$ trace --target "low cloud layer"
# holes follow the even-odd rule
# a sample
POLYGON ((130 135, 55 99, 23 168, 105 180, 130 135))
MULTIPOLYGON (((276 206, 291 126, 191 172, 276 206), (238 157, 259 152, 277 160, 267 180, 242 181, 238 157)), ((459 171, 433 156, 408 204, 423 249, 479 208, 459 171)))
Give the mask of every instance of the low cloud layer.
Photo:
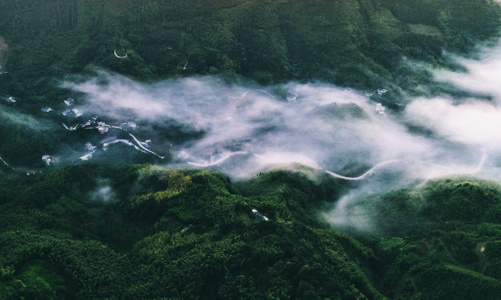
POLYGON ((454 84, 457 87, 470 92, 488 95, 494 98, 497 104, 501 104, 501 42, 498 42, 497 46, 483 49, 479 54, 479 59, 477 60, 458 57, 452 57, 459 64, 467 68, 467 72, 455 72, 447 70, 434 70, 434 75, 437 80, 454 84))
MULTIPOLYGON (((407 168, 413 175, 420 174, 423 179, 459 175, 468 175, 488 179, 501 180, 501 170, 498 163, 501 157, 501 45, 491 48, 486 48, 480 54, 478 60, 459 58, 455 58, 457 62, 466 68, 467 72, 456 72, 440 70, 433 71, 436 80, 452 84, 461 90, 488 97, 464 99, 442 98, 420 98, 412 100, 406 107, 401 117, 403 122, 419 128, 423 132, 427 132, 427 140, 436 140, 438 148, 435 153, 441 153, 432 160, 428 160, 416 169, 407 168)), ((324 215, 325 219, 337 227, 351 230, 355 229, 361 232, 378 232, 371 211, 366 209, 362 199, 367 199, 367 195, 375 185, 365 185, 344 195, 336 204, 334 209, 324 215)))
POLYGON ((463 104, 454 104, 452 100, 448 99, 418 99, 407 106, 406 111, 407 117, 414 122, 431 130, 446 139, 468 145, 482 147, 489 149, 501 150, 501 108, 493 103, 484 102, 473 99, 463 104))
MULTIPOLYGON (((235 177, 246 177, 267 169, 280 165, 296 163, 319 169, 327 169, 333 172, 347 172, 346 176, 353 176, 354 166, 363 169, 387 160, 420 161, 432 161, 446 152, 439 141, 410 133, 397 116, 378 111, 376 103, 353 91, 323 84, 291 84, 271 89, 250 85, 244 87, 227 84, 217 77, 209 77, 169 80, 149 85, 136 82, 119 75, 98 71, 97 76, 78 83, 66 82, 65 87, 84 94, 85 98, 78 109, 88 115, 93 115, 119 123, 132 121, 141 124, 158 123, 182 126, 193 132, 201 132, 200 137, 184 142, 172 139, 155 148, 160 155, 171 153, 176 163, 200 167, 211 167, 235 177)), ((169 127, 158 127, 153 131, 141 133, 161 137, 162 130, 169 131, 169 127)), ((137 138, 148 139, 149 135, 137 138)))
MULTIPOLYGON (((95 76, 65 82, 63 86, 82 95, 75 106, 86 116, 95 116, 110 123, 122 124, 131 123, 140 125, 127 131, 137 137, 136 143, 141 151, 150 145, 158 157, 170 154, 171 160, 165 164, 183 168, 206 168, 224 173, 236 178, 245 178, 273 168, 291 168, 301 165, 329 174, 342 180, 358 180, 363 183, 339 201, 335 209, 325 217, 336 225, 356 224, 360 228, 370 228, 370 219, 364 211, 347 211, 346 207, 353 204, 363 194, 381 192, 404 186, 421 184, 436 177, 459 175, 472 175, 500 180, 501 175, 495 163, 501 156, 501 77, 496 70, 501 68, 501 55, 497 48, 484 51, 481 61, 458 59, 470 72, 456 73, 448 71, 434 71, 436 79, 449 82, 461 89, 492 97, 493 101, 478 99, 419 98, 410 101, 402 113, 393 113, 380 104, 355 91, 321 83, 300 84, 296 83, 266 88, 252 83, 239 85, 229 84, 217 77, 200 77, 166 80, 152 84, 140 83, 120 75, 98 70, 95 76), (170 132, 181 129, 187 137, 182 138, 170 132)), ((103 140, 112 138, 116 133, 101 132, 103 140)))
POLYGON ((356 177, 376 164, 383 163, 380 168, 394 168, 386 161, 399 161, 401 165, 413 165, 408 176, 428 178, 432 174, 454 174, 456 169, 463 173, 465 164, 474 166, 485 149, 497 150, 499 116, 500 110, 493 104, 473 100, 459 105, 454 104, 451 99, 417 99, 410 103, 403 114, 394 115, 390 112, 380 110, 381 106, 356 92, 324 84, 299 84, 293 83, 268 89, 254 85, 231 85, 216 77, 200 77, 162 81, 154 84, 140 83, 119 75, 97 70, 96 76, 82 80, 64 83, 65 87, 84 95, 77 107, 86 115, 117 123, 137 123, 148 129, 134 133, 140 141, 150 139, 159 156, 169 154, 175 159, 172 163, 182 166, 211 168, 239 178, 250 176, 267 169, 294 163, 298 163, 317 169, 325 169, 341 175, 356 177), (188 132, 199 132, 196 137, 180 141, 173 137, 162 139, 172 130, 172 126, 181 127, 188 132), (407 124, 416 125, 431 131, 433 135, 412 133, 407 124), (435 171, 438 166, 449 172, 435 171))

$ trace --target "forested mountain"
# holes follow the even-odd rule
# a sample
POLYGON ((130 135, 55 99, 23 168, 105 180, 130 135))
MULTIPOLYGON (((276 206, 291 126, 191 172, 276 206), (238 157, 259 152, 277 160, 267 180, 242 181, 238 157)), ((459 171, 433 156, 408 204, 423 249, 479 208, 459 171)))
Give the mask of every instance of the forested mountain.
POLYGON ((491 0, 392 1, 388 0, 284 1, 215 0, 165 1, 156 0, 142 1, 128 0, 122 1, 82 0, 13 1, 3 0, 0 4, 0 33, 10 46, 9 75, 2 77, 4 88, 27 93, 26 86, 40 87, 41 81, 71 73, 80 73, 85 66, 94 65, 146 80, 196 74, 209 74, 216 69, 226 74, 241 74, 263 83, 270 83, 293 79, 302 80, 316 79, 359 88, 374 88, 395 83, 398 77, 400 87, 415 84, 400 67, 402 57, 422 59, 440 64, 442 49, 465 52, 477 42, 496 34, 499 22, 499 5, 491 0), (117 59, 114 55, 115 50, 119 56, 127 55, 127 59, 117 59))
POLYGON ((500 226, 498 217, 501 212, 501 188, 498 184, 467 179, 439 180, 419 189, 394 192, 369 201, 373 206, 373 215, 383 230, 377 236, 355 238, 333 230, 318 217, 321 209, 336 199, 344 185, 324 176, 314 181, 299 173, 276 171, 236 184, 216 173, 189 171, 184 173, 163 170, 144 165, 135 167, 86 165, 66 168, 32 178, 2 170, 1 264, 2 276, 0 290, 4 298, 165 298, 245 299, 249 298, 352 299, 411 298, 434 299, 496 299, 501 291, 500 226), (102 182, 117 192, 111 196, 104 196, 102 182), (421 196, 419 204, 414 201, 421 196))
MULTIPOLYGON (((437 94, 448 92, 467 98, 471 95, 434 82, 429 73, 405 63, 412 60, 447 69, 463 69, 445 53, 471 55, 477 45, 498 36, 501 14, 499 3, 491 0, 113 0, 0 0, 0 299, 440 299, 499 299, 501 292, 501 185, 496 181, 476 179, 473 171, 453 176, 383 187, 382 181, 398 181, 401 173, 380 172, 381 180, 369 188, 360 181, 348 181, 371 167, 351 160, 342 161, 349 176, 332 176, 311 162, 261 171, 235 179, 222 168, 209 168, 224 160, 229 170, 235 163, 219 149, 230 150, 232 155, 250 156, 243 144, 257 148, 273 130, 284 130, 288 118, 297 117, 286 104, 297 100, 284 86, 289 82, 324 82, 346 88, 344 98, 354 90, 385 95, 388 108, 402 110, 396 98, 424 94, 422 85, 428 84, 437 94), (180 90, 166 96, 182 98, 203 83, 189 78, 215 77, 229 86, 245 81, 250 88, 220 91, 236 102, 234 115, 215 114, 229 124, 264 103, 245 99, 284 96, 270 105, 274 110, 255 113, 247 124, 267 123, 258 129, 260 139, 230 137, 231 145, 202 149, 210 155, 209 161, 181 163, 173 149, 211 136, 204 124, 186 125, 172 116, 132 122, 131 107, 115 105, 108 116, 81 115, 73 103, 90 97, 76 87, 95 88, 82 74, 95 77, 96 86, 109 86, 111 79, 126 77, 116 85, 129 87, 128 94, 150 93, 157 99, 167 90, 159 88, 166 80, 185 79, 189 82, 166 81, 180 90), (153 147, 137 139, 138 133, 156 135, 153 147), (343 210, 329 219, 340 203, 343 210), (357 202, 342 202, 355 194, 357 202), (70 78, 72 88, 60 83, 70 78), (275 110, 288 109, 282 116, 275 110)), ((313 109, 299 108, 305 119, 318 117, 323 125, 330 121, 383 123, 384 107, 375 122, 362 104, 353 102, 322 104, 320 95, 313 109)), ((403 130, 420 138, 439 135, 407 120, 403 130)), ((479 168, 485 164, 486 154, 480 159, 479 168)), ((340 136, 350 134, 339 126, 340 136)))

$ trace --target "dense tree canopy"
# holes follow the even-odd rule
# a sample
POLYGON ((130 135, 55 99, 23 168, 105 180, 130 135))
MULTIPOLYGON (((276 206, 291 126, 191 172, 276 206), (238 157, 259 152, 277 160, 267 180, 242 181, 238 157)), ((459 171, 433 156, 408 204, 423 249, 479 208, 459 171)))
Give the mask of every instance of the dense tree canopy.
MULTIPOLYGON (((251 178, 233 181, 225 175, 207 171, 161 168, 154 165, 161 159, 135 150, 110 150, 89 162, 76 161, 90 135, 89 131, 68 132, 64 117, 40 114, 40 103, 59 105, 68 92, 57 85, 58 80, 99 67, 145 81, 202 74, 218 74, 228 82, 245 76, 262 84, 316 80, 364 89, 388 88, 395 95, 403 90, 412 93, 416 85, 429 79, 427 74, 405 67, 403 59, 417 59, 436 65, 448 65, 441 55, 443 50, 465 53, 498 33, 501 9, 492 0, 274 0, 42 0, 34 1, 0 0, 0 98, 11 102, 0 103, 0 299, 122 299, 151 298, 188 299, 497 299, 501 293, 501 186, 495 182, 463 177, 434 180, 425 185, 365 196, 344 208, 351 212, 362 212, 374 230, 362 232, 353 221, 333 228, 325 218, 352 185, 303 166, 303 172, 282 170, 263 172, 251 178), (45 153, 71 153, 65 163, 49 165, 39 159, 45 153), (24 99, 16 103, 10 95, 24 99)), ((355 104, 331 105, 323 113, 325 118, 364 118, 364 111, 355 104)), ((165 135, 184 142, 202 136, 204 132, 188 131, 175 123, 165 135)))
POLYGON ((480 0, 471 1, 449 0, 432 1, 350 0, 322 1, 250 1, 246 0, 182 1, 136 0, 114 1, 88 0, 11 1, 3 0, 0 4, 0 33, 10 46, 9 74, 4 74, 2 80, 8 90, 27 93, 26 86, 40 88, 45 79, 80 72, 88 65, 99 66, 142 79, 152 79, 218 72, 228 75, 237 73, 267 83, 293 79, 302 80, 318 79, 338 84, 364 88, 371 88, 394 84, 400 58, 404 56, 440 62, 442 48, 463 52, 471 48, 477 41, 486 39, 497 33, 500 9, 494 1, 480 0), (114 52, 127 58, 123 59, 115 57, 114 52))
POLYGON ((392 193, 370 201, 373 208, 369 208, 381 228, 377 236, 355 238, 333 231, 318 215, 344 186, 331 178, 320 176, 315 182, 301 174, 282 171, 270 172, 244 182, 232 183, 223 175, 202 171, 169 171, 148 165, 99 167, 88 164, 65 168, 27 179, 9 170, 3 170, 2 183, 14 182, 2 188, 2 195, 11 195, 1 203, 0 260, 1 272, 0 291, 11 298, 27 297, 82 298, 122 297, 215 298, 343 298, 350 299, 371 298, 447 298, 453 295, 494 299, 501 291, 499 267, 501 262, 499 257, 501 229, 497 216, 501 213, 501 188, 498 184, 465 178, 438 180, 420 188, 392 193), (114 200, 106 202, 91 195, 104 181, 115 190, 114 200), (409 199, 418 196, 422 198, 419 204, 409 199))

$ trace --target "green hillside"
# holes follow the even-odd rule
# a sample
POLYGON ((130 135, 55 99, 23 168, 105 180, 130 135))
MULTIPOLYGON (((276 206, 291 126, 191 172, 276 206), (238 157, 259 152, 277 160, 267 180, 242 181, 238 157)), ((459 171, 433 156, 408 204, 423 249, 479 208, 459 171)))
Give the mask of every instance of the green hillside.
POLYGON ((501 212, 501 186, 494 183, 461 178, 434 181, 421 188, 385 195, 364 206, 377 221, 380 213, 385 220, 380 224, 403 224, 411 218, 411 226, 400 228, 396 225, 385 233, 354 238, 332 230, 319 216, 345 187, 339 182, 321 175, 315 182, 301 174, 281 171, 270 172, 244 182, 231 182, 223 175, 202 171, 170 171, 146 165, 130 166, 103 166, 88 164, 75 167, 69 167, 28 178, 7 170, 2 171, 0 237, 1 294, 9 299, 112 298, 170 298, 239 299, 244 298, 367 299, 440 299, 449 298, 472 299, 494 299, 501 293, 500 252, 501 225, 497 217, 501 212), (418 209, 409 209, 409 197, 422 197, 418 209), (108 186, 114 193, 106 196, 97 192, 108 186))
POLYGON ((178 1, 171 0, 121 1, 81 0, 14 1, 2 0, 0 4, 0 33, 9 45, 9 60, 3 70, 10 72, 2 76, 2 89, 20 94, 35 94, 55 77, 61 77, 69 73, 79 73, 87 66, 97 66, 144 80, 198 74, 220 73, 231 79, 234 74, 240 74, 263 83, 274 83, 289 80, 321 80, 336 84, 364 89, 385 86, 396 90, 410 88, 420 78, 415 78, 399 65, 402 57, 414 58, 440 64, 442 49, 457 52, 466 52, 479 41, 487 39, 498 33, 500 6, 490 0, 430 0, 406 1, 375 0, 297 1, 202 0, 178 1))
MULTIPOLYGON (((493 0, 185 0, 0 0, 0 261, 0 299, 499 299, 501 284, 501 184, 468 177, 441 178, 419 186, 360 196, 342 208, 356 216, 347 221, 335 213, 341 198, 364 183, 344 181, 304 166, 298 171, 282 170, 264 171, 251 178, 236 180, 216 172, 158 167, 176 160, 167 153, 165 160, 129 147, 104 149, 104 137, 97 130, 66 130, 68 119, 80 125, 88 120, 62 117, 65 97, 74 96, 59 86, 62 79, 101 68, 152 84, 160 79, 214 74, 229 82, 253 80, 264 86, 292 81, 321 81, 362 90, 389 89, 388 98, 417 92, 418 83, 430 84, 430 77, 401 62, 413 59, 452 69, 442 51, 470 54, 475 46, 499 34, 501 8, 493 0), (79 159, 88 140, 105 150, 88 162, 79 159), (61 163, 47 165, 40 156, 49 152, 54 160, 64 157, 61 163), (50 115, 39 109, 49 104, 59 111, 50 115), (334 227, 328 218, 338 218, 334 227)), ((170 120, 162 120, 157 124, 139 124, 138 130, 163 132, 167 139, 186 144, 204 136, 203 129, 188 129, 170 120)), ((363 108, 354 103, 334 105, 317 107, 323 119, 362 120, 367 117, 363 108)), ((347 160, 344 170, 351 174, 366 167, 347 160)), ((116 138, 129 138, 129 132, 121 129, 116 138)), ((425 137, 427 128, 410 128, 425 137)))

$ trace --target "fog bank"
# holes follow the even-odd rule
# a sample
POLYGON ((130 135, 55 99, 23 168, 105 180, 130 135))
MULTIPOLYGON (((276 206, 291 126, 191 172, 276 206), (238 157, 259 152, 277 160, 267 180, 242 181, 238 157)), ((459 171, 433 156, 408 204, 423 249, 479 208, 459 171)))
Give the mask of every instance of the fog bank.
MULTIPOLYGON (((370 167, 385 160, 398 159, 406 161, 422 160, 427 161, 444 154, 448 150, 440 146, 441 142, 410 133, 404 125, 388 112, 382 114, 376 110, 378 104, 355 92, 324 84, 300 84, 292 83, 280 87, 280 94, 274 89, 250 85, 245 87, 227 84, 218 77, 203 77, 164 81, 149 85, 137 82, 119 75, 98 71, 97 76, 78 83, 66 82, 65 87, 84 94, 86 99, 77 108, 88 116, 93 115, 119 123, 132 122, 146 126, 157 124, 156 129, 143 132, 163 140, 156 148, 160 155, 169 151, 176 160, 172 163, 203 167, 219 167, 217 170, 238 178, 247 177, 277 165, 300 163, 311 167, 350 174, 349 165, 370 167), (182 127, 187 131, 200 133, 200 137, 185 141, 162 139, 162 132, 171 130, 170 126, 182 127)), ((141 136, 144 140, 150 136, 141 136)))
MULTIPOLYGON (((292 82, 285 85, 265 87, 254 84, 230 84, 216 76, 164 80, 153 84, 141 83, 117 74, 96 70, 95 76, 65 81, 63 87, 83 95, 76 106, 85 116, 95 116, 112 124, 138 124, 137 128, 124 129, 135 139, 129 141, 146 154, 149 150, 140 141, 149 140, 146 144, 158 158, 170 154, 171 160, 163 164, 170 167, 208 169, 224 173, 237 179, 250 177, 267 170, 279 168, 293 169, 301 165, 329 174, 339 180, 360 181, 362 185, 339 201, 327 218, 334 224, 342 223, 369 224, 361 212, 346 216, 346 205, 351 204, 363 193, 382 192, 401 187, 423 184, 428 180, 444 176, 467 175, 500 180, 497 164, 501 151, 501 75, 495 66, 501 66, 500 46, 484 51, 480 60, 456 59, 470 71, 463 73, 439 70, 433 71, 437 80, 451 83, 461 89, 491 97, 492 101, 474 98, 458 101, 452 98, 440 97, 411 99, 402 113, 395 113, 385 108, 385 103, 378 103, 355 91, 321 83, 300 84, 292 82)), ((103 141, 114 133, 101 133, 103 141)), ((382 88, 374 93, 385 93, 382 88)))

